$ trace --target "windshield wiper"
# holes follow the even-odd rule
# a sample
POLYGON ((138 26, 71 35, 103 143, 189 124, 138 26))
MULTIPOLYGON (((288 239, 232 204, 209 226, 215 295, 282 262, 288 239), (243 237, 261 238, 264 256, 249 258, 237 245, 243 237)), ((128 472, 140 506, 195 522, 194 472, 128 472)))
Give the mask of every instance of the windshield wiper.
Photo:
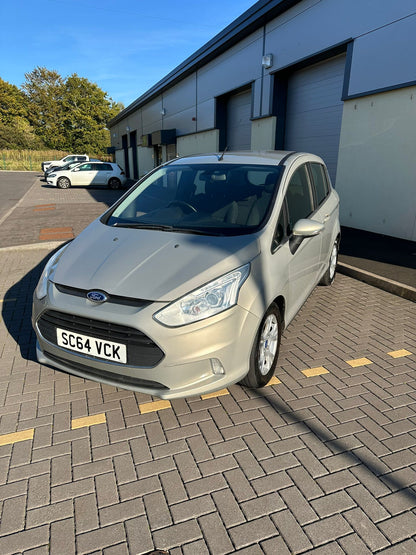
POLYGON ((173 227, 169 225, 154 224, 138 223, 119 223, 117 222, 113 224, 113 227, 131 228, 138 229, 147 229, 163 231, 174 231, 173 227))
POLYGON ((117 222, 113 224, 113 227, 127 228, 138 229, 145 229, 161 231, 168 232, 172 232, 193 234, 200 235, 223 235, 223 233, 216 231, 210 231, 209 229, 203 230, 191 228, 183 227, 176 227, 171 225, 155 224, 150 224, 135 222, 137 223, 119 223, 117 222))

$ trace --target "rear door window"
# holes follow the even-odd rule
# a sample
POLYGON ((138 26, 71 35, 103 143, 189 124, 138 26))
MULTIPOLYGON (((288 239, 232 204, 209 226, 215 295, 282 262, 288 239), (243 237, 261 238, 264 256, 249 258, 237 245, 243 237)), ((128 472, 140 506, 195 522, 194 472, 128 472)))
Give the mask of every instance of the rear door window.
POLYGON ((317 163, 310 163, 310 168, 313 181, 315 188, 317 204, 319 206, 325 199, 329 193, 329 187, 326 174, 325 169, 321 164, 317 163))

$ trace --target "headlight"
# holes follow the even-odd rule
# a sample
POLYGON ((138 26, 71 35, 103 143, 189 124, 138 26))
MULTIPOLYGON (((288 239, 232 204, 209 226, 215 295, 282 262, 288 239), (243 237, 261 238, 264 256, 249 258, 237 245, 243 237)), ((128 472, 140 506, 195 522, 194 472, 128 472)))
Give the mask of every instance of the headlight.
POLYGON ((224 311, 233 306, 237 303, 238 295, 240 288, 248 276, 250 271, 250 264, 247 264, 215 280, 177 300, 155 314, 154 317, 157 321, 169 327, 176 327, 196 322, 212 316, 224 311))
POLYGON ((55 173, 51 173, 53 174, 48 174, 48 177, 52 178, 57 176, 56 175, 55 173))
POLYGON ((53 275, 57 266, 58 262, 64 251, 67 247, 69 243, 65 245, 50 258, 45 267, 40 278, 37 286, 35 290, 36 297, 40 300, 44 298, 47 294, 47 287, 48 281, 53 275))

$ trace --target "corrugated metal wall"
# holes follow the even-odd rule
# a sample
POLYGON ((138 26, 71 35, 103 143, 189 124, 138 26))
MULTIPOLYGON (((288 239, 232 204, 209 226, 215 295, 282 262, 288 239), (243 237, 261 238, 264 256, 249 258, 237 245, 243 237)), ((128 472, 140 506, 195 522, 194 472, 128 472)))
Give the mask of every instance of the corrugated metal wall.
POLYGON ((289 150, 293 150, 311 152, 322 157, 327 164, 331 179, 335 183, 339 144, 342 119, 343 103, 341 99, 343 86, 345 62, 345 54, 300 70, 292 74, 288 79, 286 121, 284 147, 289 150))

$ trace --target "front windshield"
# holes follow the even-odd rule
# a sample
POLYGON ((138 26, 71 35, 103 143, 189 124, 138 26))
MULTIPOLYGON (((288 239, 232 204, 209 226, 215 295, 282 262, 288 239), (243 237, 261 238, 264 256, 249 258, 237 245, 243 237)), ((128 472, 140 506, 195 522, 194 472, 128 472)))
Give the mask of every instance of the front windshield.
POLYGON ((185 232, 231 235, 254 232, 265 220, 277 189, 282 168, 278 166, 243 164, 219 164, 173 164, 162 167, 154 172, 129 194, 112 212, 105 223, 111 226, 140 227, 164 229, 171 231, 179 230, 185 232))

